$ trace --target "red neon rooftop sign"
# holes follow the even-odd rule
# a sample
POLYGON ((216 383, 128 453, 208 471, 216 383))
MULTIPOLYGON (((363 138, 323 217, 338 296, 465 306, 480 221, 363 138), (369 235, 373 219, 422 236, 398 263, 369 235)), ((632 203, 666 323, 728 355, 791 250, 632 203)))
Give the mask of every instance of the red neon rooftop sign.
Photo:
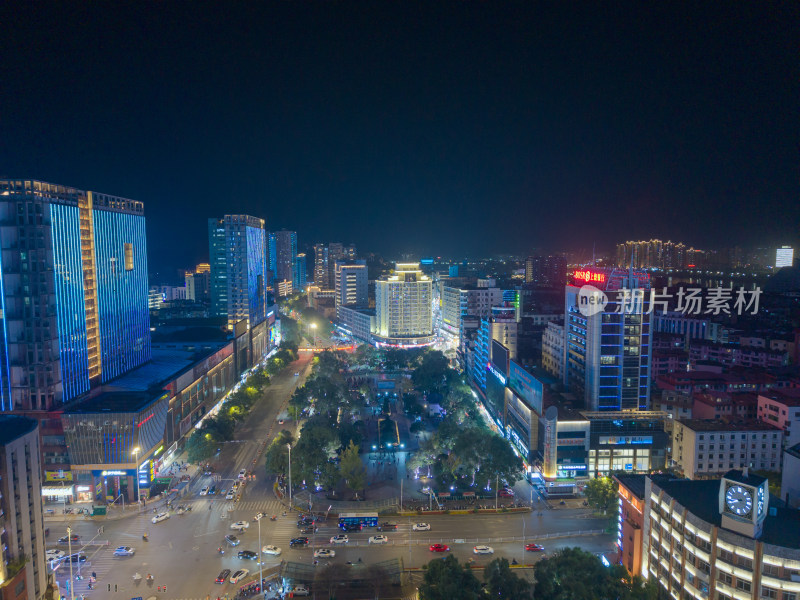
POLYGON ((573 278, 577 280, 583 281, 587 283, 605 283, 606 279, 606 274, 587 270, 576 270, 573 274, 573 278))

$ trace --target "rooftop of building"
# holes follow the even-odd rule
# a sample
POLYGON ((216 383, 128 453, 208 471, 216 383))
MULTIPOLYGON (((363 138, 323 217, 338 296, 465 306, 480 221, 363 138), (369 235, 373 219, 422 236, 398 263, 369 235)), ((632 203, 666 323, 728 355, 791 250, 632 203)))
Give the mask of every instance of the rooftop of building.
POLYGON ((769 424, 756 420, 752 420, 728 422, 714 419, 678 419, 679 423, 696 432, 716 432, 739 431, 773 431, 777 432, 781 430, 769 424))
POLYGON ((709 391, 704 390, 692 393, 693 400, 710 405, 732 404, 739 405, 757 405, 759 393, 747 391, 743 392, 709 391))
POLYGON ((26 417, 17 415, 0 415, 0 445, 4 445, 17 439, 35 430, 38 424, 37 420, 26 417))
POLYGON ((143 392, 158 387, 179 375, 202 357, 216 351, 226 343, 219 343, 204 351, 199 352, 195 346, 180 348, 163 348, 153 347, 151 361, 109 382, 106 386, 132 392, 143 392))
MULTIPOLYGON (((700 519, 716 526, 721 526, 721 515, 719 509, 719 500, 720 480, 654 479, 654 484, 700 519)), ((770 509, 765 521, 760 541, 777 546, 792 548, 800 548, 800 511, 784 507, 782 501, 770 495, 770 509)))
POLYGON ((767 392, 763 392, 758 396, 767 398, 788 406, 795 407, 800 406, 800 388, 785 388, 787 389, 773 390, 767 392))
POLYGON ((106 391, 88 399, 77 403, 73 406, 64 410, 64 414, 109 413, 137 413, 160 398, 162 394, 156 393, 121 391, 106 391))
POLYGON ((645 496, 645 488, 647 475, 643 474, 617 474, 613 477, 618 481, 620 485, 626 488, 635 496, 640 500, 644 500, 645 496))

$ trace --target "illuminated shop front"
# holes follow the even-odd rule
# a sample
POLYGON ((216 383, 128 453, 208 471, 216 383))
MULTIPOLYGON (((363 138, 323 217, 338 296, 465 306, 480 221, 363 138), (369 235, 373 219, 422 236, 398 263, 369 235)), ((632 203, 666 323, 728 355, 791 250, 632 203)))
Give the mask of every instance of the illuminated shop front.
POLYGON ((157 394, 122 392, 107 392, 89 400, 62 415, 65 436, 72 461, 72 470, 76 491, 84 500, 99 503, 117 502, 123 500, 127 503, 134 502, 138 497, 145 497, 153 479, 158 456, 162 452, 168 405, 168 393, 157 394))

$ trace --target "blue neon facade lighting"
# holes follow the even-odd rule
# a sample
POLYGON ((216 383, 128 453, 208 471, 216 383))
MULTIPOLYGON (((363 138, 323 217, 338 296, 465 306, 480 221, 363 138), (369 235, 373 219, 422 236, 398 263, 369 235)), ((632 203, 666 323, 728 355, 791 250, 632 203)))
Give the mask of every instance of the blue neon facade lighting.
POLYGON ((49 206, 50 214, 57 327, 59 332, 58 341, 63 399, 66 402, 88 391, 90 387, 86 315, 86 302, 81 254, 80 219, 78 206, 51 203, 49 206))
POLYGON ((266 319, 266 294, 265 289, 266 285, 265 278, 266 269, 265 260, 265 233, 263 228, 247 226, 245 229, 246 237, 249 315, 251 328, 266 319))
POLYGON ((145 219, 140 215, 104 210, 94 210, 93 214, 101 361, 101 381, 106 382, 150 360, 151 355, 146 252, 145 219), (126 260, 126 244, 132 255, 132 260, 126 260))
POLYGON ((0 335, 2 335, 2 339, 0 339, 0 410, 5 411, 10 411, 14 409, 12 398, 11 389, 12 383, 10 369, 10 364, 8 346, 8 333, 6 323, 6 311, 4 281, 2 266, 2 260, 0 260, 0 308, 2 308, 0 335))

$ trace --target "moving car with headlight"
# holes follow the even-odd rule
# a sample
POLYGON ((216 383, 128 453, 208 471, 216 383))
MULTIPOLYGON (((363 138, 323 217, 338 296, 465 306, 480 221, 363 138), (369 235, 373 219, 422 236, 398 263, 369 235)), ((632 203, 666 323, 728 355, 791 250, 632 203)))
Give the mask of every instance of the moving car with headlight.
POLYGON ((265 554, 277 556, 281 554, 282 549, 273 545, 265 545, 262 549, 262 553, 265 554))
POLYGON ((128 546, 121 546, 116 548, 114 552, 114 556, 133 556, 135 553, 135 548, 128 546))
POLYGON ((237 530, 241 532, 249 528, 250 524, 246 521, 240 521, 232 524, 231 524, 230 528, 234 530, 237 530))
POLYGON ((478 545, 473 548, 473 554, 493 554, 494 552, 493 548, 489 546, 485 545, 478 545))
POLYGON ((231 584, 235 584, 246 577, 249 573, 249 569, 240 569, 231 575, 229 580, 231 584))
POLYGON ((387 536, 383 535, 374 535, 376 536, 371 536, 368 540, 369 545, 370 544, 385 544, 389 541, 387 536))
POLYGON ((333 544, 345 544, 349 542, 349 539, 347 535, 339 534, 341 535, 334 536, 330 538, 330 543, 333 544))
POLYGON ((166 520, 170 518, 170 514, 166 512, 162 512, 155 515, 151 520, 153 524, 157 524, 158 523, 166 520))
POLYGON ((414 531, 429 531, 432 529, 431 528, 430 524, 426 523, 415 523, 412 527, 413 532, 414 531))
POLYGON ((314 558, 331 558, 335 557, 335 551, 328 549, 318 549, 314 551, 314 558))
POLYGON ((442 544, 436 543, 438 544, 432 544, 429 548, 431 552, 447 552, 450 550, 448 545, 442 544))

